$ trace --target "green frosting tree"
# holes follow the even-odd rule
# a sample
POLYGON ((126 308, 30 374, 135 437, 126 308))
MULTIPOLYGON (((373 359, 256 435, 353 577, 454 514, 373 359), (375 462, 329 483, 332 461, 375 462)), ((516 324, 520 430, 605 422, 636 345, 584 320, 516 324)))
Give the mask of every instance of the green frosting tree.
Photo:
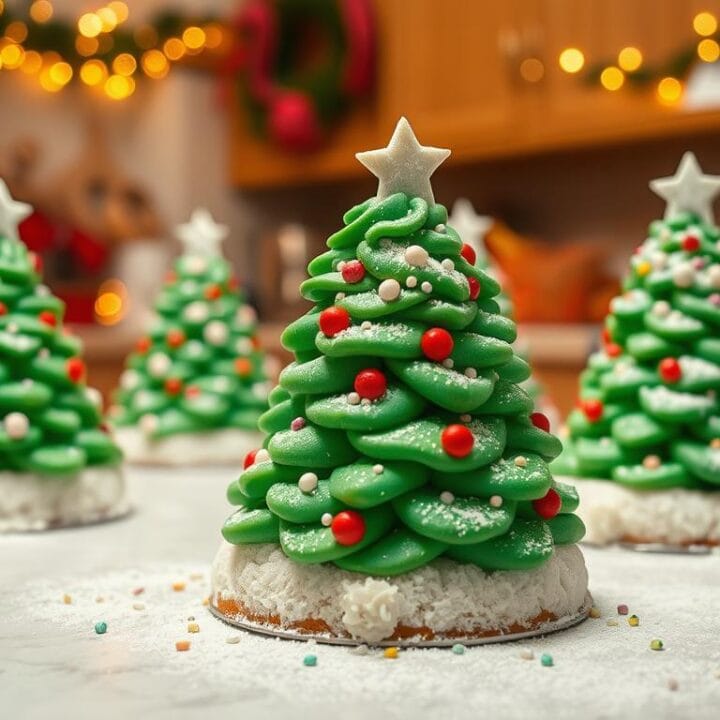
POLYGON ((342 568, 372 575, 395 575, 421 567, 441 555, 489 569, 528 569, 542 564, 552 554, 554 544, 575 543, 585 531, 574 511, 578 500, 573 488, 554 482, 547 463, 561 452, 560 442, 547 431, 547 418, 534 412, 531 398, 517 385, 529 376, 529 366, 513 352, 515 324, 498 312, 498 283, 468 261, 472 251, 447 223, 447 210, 434 202, 429 177, 450 151, 420 146, 405 118, 400 120, 388 148, 359 154, 357 158, 379 178, 379 194, 345 213, 344 227, 327 239, 328 251, 313 260, 301 291, 315 308, 287 327, 281 341, 295 356, 270 396, 270 409, 259 422, 267 436, 265 447, 247 455, 244 472, 228 489, 229 500, 239 507, 222 528, 229 543, 279 543, 286 556, 300 563, 331 562, 342 568))
POLYGON ((267 389, 263 367, 264 355, 260 350, 256 335, 256 318, 254 310, 246 304, 230 265, 221 254, 220 245, 227 233, 227 228, 215 223, 207 211, 196 209, 189 223, 179 226, 177 234, 185 249, 168 276, 155 304, 156 318, 148 334, 139 340, 135 351, 128 358, 115 399, 113 422, 120 428, 138 425, 149 440, 156 440, 179 434, 229 428, 256 431, 259 416, 267 406, 267 389))
POLYGON ((704 176, 693 154, 686 152, 674 177, 652 181, 651 188, 668 202, 664 219, 651 222, 647 239, 633 255, 622 295, 612 299, 605 325, 603 350, 592 355, 581 377, 579 405, 568 418, 569 441, 553 469, 565 475, 611 480, 637 490, 682 487, 712 489, 720 488, 720 407, 717 396, 720 386, 720 233, 712 218, 711 203, 720 190, 720 177, 704 176))
POLYGON ((0 411, 3 417, 0 432, 0 470, 61 477, 75 474, 92 465, 115 465, 122 455, 101 424, 101 397, 97 391, 86 387, 81 342, 63 326, 64 305, 41 281, 41 260, 18 239, 17 224, 32 211, 29 205, 13 201, 4 182, 0 179, 0 411))

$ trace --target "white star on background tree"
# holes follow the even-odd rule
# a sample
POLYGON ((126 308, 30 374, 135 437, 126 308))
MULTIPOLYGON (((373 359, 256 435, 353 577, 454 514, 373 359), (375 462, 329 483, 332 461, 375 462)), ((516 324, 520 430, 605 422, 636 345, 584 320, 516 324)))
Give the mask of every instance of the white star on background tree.
POLYGON ((19 240, 18 231, 18 224, 32 213, 33 209, 30 204, 14 200, 11 195, 5 182, 0 178, 0 235, 16 241, 19 240))
POLYGON ((695 156, 692 152, 685 152, 674 176, 652 180, 649 184, 651 190, 667 202, 664 219, 668 220, 682 212, 690 212, 698 215, 704 221, 709 224, 714 224, 712 205, 715 198, 720 192, 720 176, 704 175, 695 156))
POLYGON ((420 145, 407 119, 403 116, 398 122, 386 148, 357 153, 356 158, 378 178, 379 182, 376 196, 378 200, 382 200, 395 193, 401 192, 424 199, 430 205, 434 205, 434 197, 430 179, 431 175, 450 154, 451 150, 420 145))
POLYGON ((216 257, 221 255, 221 242, 227 237, 229 231, 227 226, 215 222, 209 211, 203 208, 198 208, 193 211, 189 222, 178 225, 175 231, 176 236, 183 246, 183 254, 195 256, 216 257))
POLYGON ((465 198, 458 198, 453 205, 452 212, 447 222, 457 232, 462 240, 470 245, 475 251, 478 259, 485 259, 487 255, 485 244, 485 237, 494 222, 492 217, 477 214, 471 202, 465 198))

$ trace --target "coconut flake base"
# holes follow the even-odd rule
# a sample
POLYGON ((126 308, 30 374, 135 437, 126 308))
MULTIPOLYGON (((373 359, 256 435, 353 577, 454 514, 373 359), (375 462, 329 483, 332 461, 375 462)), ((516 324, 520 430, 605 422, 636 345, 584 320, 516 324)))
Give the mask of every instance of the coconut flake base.
POLYGON ((114 519, 128 513, 129 506, 125 498, 125 484, 121 466, 97 466, 87 468, 78 474, 67 477, 56 477, 30 473, 0 472, 0 532, 36 531, 69 526, 88 524, 114 519))
POLYGON ((683 550, 696 546, 711 546, 720 545, 720 492, 707 492, 682 488, 641 491, 626 488, 612 481, 571 477, 560 477, 556 479, 574 484, 581 500, 577 513, 585 523, 586 529, 585 542, 600 545, 619 542, 645 549, 683 550))
POLYGON ((137 427, 119 427, 114 430, 114 439, 123 451, 127 461, 136 464, 170 466, 240 464, 248 451, 261 446, 263 437, 257 433, 236 429, 223 429, 194 433, 183 433, 158 439, 151 439, 137 427))
POLYGON ((505 571, 488 573, 474 566, 442 558, 412 572, 384 579, 372 578, 327 565, 300 565, 288 559, 276 545, 234 545, 223 542, 213 562, 211 608, 216 616, 239 627, 277 636, 343 644, 416 645, 451 645, 458 642, 473 644, 510 640, 550 632, 581 622, 590 610, 586 567, 578 546, 559 546, 546 564, 532 571, 505 571))

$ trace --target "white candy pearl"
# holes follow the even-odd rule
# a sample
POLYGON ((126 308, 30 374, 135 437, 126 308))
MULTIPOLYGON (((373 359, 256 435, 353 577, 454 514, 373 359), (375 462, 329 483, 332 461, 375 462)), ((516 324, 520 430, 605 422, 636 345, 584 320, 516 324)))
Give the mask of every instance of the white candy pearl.
POLYGON ((440 495, 440 499, 444 504, 449 505, 453 503, 455 499, 455 497, 453 493, 449 491, 443 491, 440 495))
POLYGON ((377 464, 373 466, 373 473, 377 475, 382 474, 384 471, 384 466, 381 464, 377 464))
POLYGON ((257 320, 257 314, 253 308, 246 305, 239 308, 237 312, 237 317, 238 321, 246 325, 250 324, 254 324, 257 320))
POLYGON ((356 392, 350 392, 347 396, 347 402, 351 405, 358 405, 360 402, 360 395, 356 392))
POLYGON ((381 299, 386 302, 392 301, 398 298, 401 291, 401 287, 398 281, 394 279, 386 279, 381 282, 378 288, 378 293, 381 299))
POLYGON ((446 359, 442 361, 443 368, 444 367, 448 369, 452 369, 454 366, 454 361, 450 358, 446 358, 446 359))
POLYGON ((298 484, 299 489, 304 493, 311 493, 318 487, 318 476, 314 473, 310 472, 306 472, 299 477, 298 484))
POLYGON ((693 285, 695 274, 695 272, 691 265, 683 263, 674 268, 672 274, 673 281, 676 286, 683 288, 687 288, 693 285))
POLYGON ((428 251, 418 245, 410 245, 405 252, 405 259, 408 264, 417 267, 423 267, 427 265, 429 257, 428 251))
POLYGON ((467 367, 464 372, 465 376, 471 379, 473 379, 477 378, 478 374, 476 369, 472 367, 467 367))
POLYGON ((262 448, 255 453, 254 463, 266 462, 270 460, 269 452, 264 448, 262 448))
POLYGON ((171 364, 170 358, 166 354, 157 352, 149 357, 147 366, 150 375, 156 378, 161 378, 169 371, 171 364))
POLYGON ((437 225, 434 227, 435 231, 439 233, 443 233, 446 232, 446 228, 445 224, 441 223, 437 225))
POLYGON ((461 422, 466 423, 467 423, 471 422, 472 418, 473 417, 469 414, 462 414, 459 418, 461 422))
POLYGON ((16 440, 22 439, 27 435, 29 428, 29 419, 25 414, 18 412, 11 412, 4 418, 3 423, 5 431, 10 438, 16 440))
POLYGON ((489 501, 491 506, 495 508, 497 508, 501 507, 503 503, 503 499, 501 496, 497 495, 492 495, 494 496, 491 496, 489 501))
POLYGON ((227 325, 223 322, 218 320, 213 320, 203 329, 203 336, 207 342, 213 345, 222 345, 227 341, 229 333, 227 325))
POLYGON ((251 341, 247 338, 243 337, 238 339, 235 344, 235 351, 240 355, 246 355, 253 351, 253 347, 251 341))
POLYGON ((421 284, 421 291, 428 294, 431 293, 433 288, 431 283, 429 281, 425 281, 421 284))
POLYGON ((333 518, 332 514, 328 513, 324 513, 321 517, 321 524, 326 527, 329 527, 332 523, 333 518))
POLYGON ((515 458, 514 462, 515 466, 520 467, 526 467, 527 465, 527 458, 524 456, 520 455, 515 458))
POLYGON ((720 289, 720 264, 714 264, 709 267, 707 271, 709 284, 714 289, 720 289))
POLYGON ((133 369, 127 369, 121 374, 120 381, 120 385, 122 389, 131 390, 137 387, 140 381, 140 376, 138 372, 133 369))
POLYGON ((140 418, 139 425, 142 432, 146 434, 150 434, 154 432, 157 428, 159 423, 159 419, 156 415, 148 413, 144 415, 140 418))
POLYGON ((448 258, 446 258, 442 260, 441 264, 443 268, 447 271, 452 271, 455 269, 455 265, 452 259, 448 258))
POLYGON ((199 274, 204 272, 207 268, 207 262, 203 257, 199 256, 192 256, 188 258, 186 265, 188 272, 195 274, 199 274))
POLYGON ((208 308, 206 303, 200 301, 196 301, 189 304, 184 311, 184 315, 186 319, 192 322, 201 322, 207 319, 209 313, 208 308))
POLYGON ((668 302, 663 300, 659 300, 654 303, 653 308, 653 313, 658 316, 662 317, 666 317, 671 311, 671 307, 668 302))
POLYGON ((406 278, 405 284, 409 288, 414 288, 417 286, 418 282, 417 277, 411 275, 406 278))
POLYGON ((362 322, 360 326, 363 331, 369 331, 372 327, 372 323, 367 320, 362 322))
POLYGON ((96 388, 90 387, 86 387, 85 394, 89 401, 97 408, 102 408, 103 401, 101 393, 96 388))

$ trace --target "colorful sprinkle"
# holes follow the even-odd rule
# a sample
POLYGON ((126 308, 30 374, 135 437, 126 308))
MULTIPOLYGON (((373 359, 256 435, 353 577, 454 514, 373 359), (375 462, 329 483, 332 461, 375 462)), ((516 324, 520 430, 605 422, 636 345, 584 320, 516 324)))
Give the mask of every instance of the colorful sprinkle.
POLYGON ((105 634, 107 631, 107 623, 105 622, 97 622, 94 627, 96 634, 101 635, 101 634, 105 634))
POLYGON ((606 624, 611 627, 615 627, 619 626, 619 624, 617 620, 613 619, 609 619, 606 624))
POLYGON ((465 650, 465 646, 461 644, 454 644, 452 647, 452 652, 457 655, 461 655, 464 654, 465 650))
POLYGON ((189 650, 191 646, 191 642, 188 640, 177 640, 175 644, 176 651, 180 652, 184 652, 189 650))
POLYGON ((131 591, 132 595, 137 596, 145 592, 145 588, 143 587, 139 587, 135 588, 131 591))
POLYGON ((633 627, 635 627, 639 626, 640 622, 639 617, 636 615, 631 615, 628 619, 628 624, 633 627))
POLYGON ((309 654, 304 656, 303 661, 303 665, 307 667, 313 667, 317 665, 317 656, 313 654, 309 654))
POLYGON ((519 657, 522 659, 526 660, 530 660, 534 659, 534 653, 532 650, 525 648, 520 651, 519 657))
POLYGON ((68 594, 64 594, 62 598, 62 602, 67 605, 72 604, 73 601, 71 596, 68 594))
POLYGON ((387 647, 384 652, 384 657, 388 659, 397 659, 399 652, 397 647, 387 647))
POLYGON ((622 615, 623 616, 628 615, 629 611, 629 607, 625 604, 621 604, 617 606, 617 611, 618 615, 622 615))
POLYGON ((589 613, 589 617, 595 619, 601 618, 602 614, 599 608, 593 606, 590 610, 589 613))
POLYGON ((145 604, 143 603, 134 603, 132 606, 134 610, 139 611, 141 611, 145 609, 145 604))
POLYGON ((233 635, 226 637, 226 639, 225 640, 226 644, 238 644, 240 641, 240 636, 238 635, 233 635))
POLYGON ((669 678, 667 681, 667 686, 670 691, 675 691, 679 688, 678 681, 674 678, 669 678))
POLYGON ((549 653, 544 653, 541 657, 541 665, 545 667, 551 667, 555 664, 554 663, 552 655, 548 654, 549 653))
POLYGON ((186 583, 181 581, 177 581, 172 584, 172 590, 176 592, 180 592, 185 590, 186 586, 186 583))
POLYGON ((195 622, 189 622, 187 627, 187 631, 190 633, 198 633, 200 630, 199 624, 195 622))
POLYGON ((664 650, 664 645, 661 639, 653 639, 650 643, 650 649, 656 651, 660 651, 664 650))

